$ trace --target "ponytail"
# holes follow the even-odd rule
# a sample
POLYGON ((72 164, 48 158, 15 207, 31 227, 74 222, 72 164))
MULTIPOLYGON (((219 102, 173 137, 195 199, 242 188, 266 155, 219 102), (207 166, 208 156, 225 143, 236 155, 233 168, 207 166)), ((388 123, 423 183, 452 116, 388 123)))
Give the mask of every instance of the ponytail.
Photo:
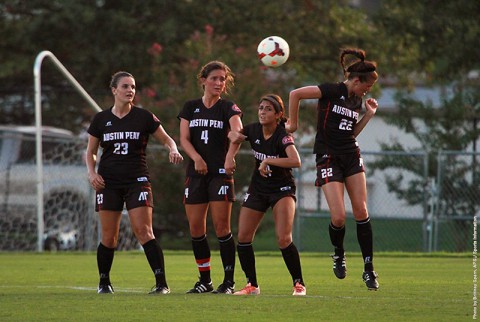
POLYGON ((340 63, 342 67, 344 74, 347 79, 351 79, 357 76, 361 82, 365 82, 372 79, 376 80, 378 77, 376 70, 376 63, 372 61, 365 61, 366 55, 365 51, 361 49, 352 48, 348 48, 342 50, 340 57, 340 63), (347 55, 356 57, 352 60, 351 58, 347 64, 346 57, 347 55))

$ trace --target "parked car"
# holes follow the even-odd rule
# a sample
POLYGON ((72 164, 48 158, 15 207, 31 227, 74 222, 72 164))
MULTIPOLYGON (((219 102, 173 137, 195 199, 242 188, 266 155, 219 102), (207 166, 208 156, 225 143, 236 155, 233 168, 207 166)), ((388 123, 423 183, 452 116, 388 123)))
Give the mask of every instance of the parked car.
MULTIPOLYGON (((45 249, 83 249, 86 243, 85 236, 91 227, 87 224, 91 218, 93 201, 93 195, 88 183, 83 157, 86 146, 86 141, 80 139, 68 130, 50 127, 42 127, 43 173, 43 200, 45 229, 43 233, 45 249)), ((37 178, 35 132, 35 126, 21 126, 8 125, 0 127, 0 250, 21 249, 36 249, 37 234, 36 230, 37 214, 37 178)))

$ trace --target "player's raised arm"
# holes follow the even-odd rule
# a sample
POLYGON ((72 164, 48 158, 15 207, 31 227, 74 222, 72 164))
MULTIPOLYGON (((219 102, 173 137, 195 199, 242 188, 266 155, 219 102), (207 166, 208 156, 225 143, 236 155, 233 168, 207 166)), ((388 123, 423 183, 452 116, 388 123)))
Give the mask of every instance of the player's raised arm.
POLYGON ((289 95, 289 118, 287 122, 286 127, 287 131, 291 133, 295 132, 298 128, 299 117, 299 113, 300 101, 303 99, 317 99, 321 98, 321 92, 318 86, 307 86, 292 90, 289 95))

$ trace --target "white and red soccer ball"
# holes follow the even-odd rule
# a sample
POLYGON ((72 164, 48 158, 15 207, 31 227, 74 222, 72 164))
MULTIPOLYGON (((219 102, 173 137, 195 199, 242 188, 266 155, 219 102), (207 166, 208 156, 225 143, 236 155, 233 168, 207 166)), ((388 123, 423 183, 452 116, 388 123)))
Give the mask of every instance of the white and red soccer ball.
POLYGON ((284 64, 288 59, 290 51, 288 43, 282 38, 277 36, 271 36, 262 40, 259 44, 257 50, 259 58, 263 64, 269 67, 278 67, 284 64))

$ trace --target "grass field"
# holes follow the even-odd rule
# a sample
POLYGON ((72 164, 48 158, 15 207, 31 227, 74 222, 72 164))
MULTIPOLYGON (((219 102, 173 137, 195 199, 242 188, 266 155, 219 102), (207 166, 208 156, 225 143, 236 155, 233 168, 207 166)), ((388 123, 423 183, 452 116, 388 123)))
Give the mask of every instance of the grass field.
MULTIPOLYGON (((257 272, 262 295, 246 297, 208 294, 186 296, 185 291, 194 285, 197 275, 192 253, 188 251, 165 251, 167 278, 172 294, 160 296, 146 295, 155 282, 143 252, 131 252, 117 252, 111 274, 112 283, 115 289, 115 295, 96 295, 97 274, 95 253, 0 253, 0 321, 215 321, 385 321, 461 321, 473 319, 473 267, 471 254, 433 254, 377 253, 375 260, 376 269, 379 274, 380 289, 376 292, 367 290, 361 279, 362 261, 359 254, 348 254, 348 277, 344 280, 337 280, 332 273, 330 257, 325 253, 301 253, 303 272, 307 288, 307 297, 293 297, 290 277, 279 252, 264 252, 257 254, 257 272)), ((212 275, 215 286, 220 283, 222 275, 219 253, 212 253, 212 275)), ((238 290, 244 286, 245 280, 237 259, 236 284, 238 290)))

